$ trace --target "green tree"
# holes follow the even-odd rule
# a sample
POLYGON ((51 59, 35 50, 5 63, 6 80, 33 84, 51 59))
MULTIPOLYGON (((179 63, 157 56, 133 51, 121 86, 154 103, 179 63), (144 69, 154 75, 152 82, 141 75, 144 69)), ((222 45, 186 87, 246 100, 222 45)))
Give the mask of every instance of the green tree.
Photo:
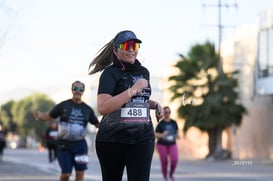
POLYGON ((12 100, 10 101, 9 101, 3 105, 1 106, 0 115, 0 120, 2 120, 9 132, 16 133, 17 131, 17 125, 13 120, 13 116, 11 110, 11 109, 15 102, 12 100))
POLYGON ((47 111, 51 109, 55 104, 51 99, 47 97, 48 96, 43 94, 37 93, 36 93, 16 101, 10 101, 3 105, 5 111, 8 116, 6 117, 11 118, 16 125, 18 135, 19 134, 23 137, 27 136, 31 136, 37 138, 41 141, 47 128, 49 123, 44 122, 35 120, 33 117, 33 111, 38 108, 42 111, 47 111))
POLYGON ((213 44, 209 42, 205 42, 204 44, 197 44, 192 46, 187 56, 180 55, 180 60, 173 66, 178 69, 178 73, 169 77, 169 80, 173 83, 169 89, 173 93, 172 100, 176 99, 181 100, 182 104, 178 109, 178 116, 186 121, 185 122, 183 130, 185 134, 190 127, 197 127, 202 131, 206 131, 209 137, 209 141, 208 145, 209 149, 209 153, 207 157, 212 156, 213 158, 220 159, 224 157, 223 153, 228 153, 223 151, 222 146, 222 130, 234 125, 240 125, 241 123, 243 114, 247 112, 244 106, 238 103, 238 94, 235 89, 238 85, 238 80, 235 78, 238 73, 237 71, 225 73, 218 71, 219 60, 213 44))

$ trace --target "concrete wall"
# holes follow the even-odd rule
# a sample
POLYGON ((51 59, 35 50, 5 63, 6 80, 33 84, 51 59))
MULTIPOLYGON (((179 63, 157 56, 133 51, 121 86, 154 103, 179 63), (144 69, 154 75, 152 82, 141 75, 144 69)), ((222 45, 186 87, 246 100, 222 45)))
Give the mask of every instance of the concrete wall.
POLYGON ((233 59, 233 63, 232 70, 240 70, 239 81, 240 102, 247 108, 248 114, 244 116, 243 121, 240 127, 233 128, 232 134, 230 134, 232 142, 231 146, 233 154, 233 158, 244 159, 251 159, 260 158, 264 159, 270 158, 272 151, 272 132, 273 114, 272 116, 273 105, 272 96, 260 96, 256 95, 255 90, 255 72, 257 48, 257 37, 258 33, 257 28, 254 24, 254 26, 245 26, 238 30, 237 34, 235 35, 233 47, 234 47, 233 59))

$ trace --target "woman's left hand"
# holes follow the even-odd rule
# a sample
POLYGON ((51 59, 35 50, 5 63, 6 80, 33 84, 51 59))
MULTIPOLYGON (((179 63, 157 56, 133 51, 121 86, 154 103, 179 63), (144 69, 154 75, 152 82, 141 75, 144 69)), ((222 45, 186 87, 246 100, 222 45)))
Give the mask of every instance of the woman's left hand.
POLYGON ((157 121, 158 121, 163 118, 163 109, 160 104, 157 104, 156 107, 155 114, 157 121))

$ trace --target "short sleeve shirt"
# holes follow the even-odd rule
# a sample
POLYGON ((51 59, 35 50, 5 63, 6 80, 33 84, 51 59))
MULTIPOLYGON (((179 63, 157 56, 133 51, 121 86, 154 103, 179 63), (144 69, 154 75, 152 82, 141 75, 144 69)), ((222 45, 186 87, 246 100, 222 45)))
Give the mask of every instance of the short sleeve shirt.
POLYGON ((64 101, 56 105, 49 113, 52 118, 57 118, 59 117, 60 119, 58 127, 58 139, 69 140, 79 140, 83 139, 86 134, 86 130, 87 124, 88 122, 95 125, 99 122, 92 108, 83 102, 79 104, 74 103, 71 99, 64 101))
MULTIPOLYGON (((132 144, 148 139, 154 139, 154 135, 153 126, 151 120, 149 108, 149 101, 151 94, 151 89, 150 85, 134 96, 119 109, 113 112, 103 116, 97 136, 95 141, 102 142, 115 142, 132 144)), ((147 69, 142 66, 138 71, 132 72, 124 71, 118 68, 113 65, 111 65, 104 70, 100 78, 99 86, 98 90, 98 94, 109 94, 114 96, 126 90, 132 86, 139 78, 143 78, 149 81, 149 73, 147 69)))
POLYGON ((171 145, 176 143, 176 136, 178 131, 178 127, 176 121, 172 120, 168 121, 161 120, 158 124, 155 131, 159 133, 163 133, 164 131, 168 131, 169 133, 168 135, 163 138, 159 138, 157 141, 157 143, 165 145, 171 145))

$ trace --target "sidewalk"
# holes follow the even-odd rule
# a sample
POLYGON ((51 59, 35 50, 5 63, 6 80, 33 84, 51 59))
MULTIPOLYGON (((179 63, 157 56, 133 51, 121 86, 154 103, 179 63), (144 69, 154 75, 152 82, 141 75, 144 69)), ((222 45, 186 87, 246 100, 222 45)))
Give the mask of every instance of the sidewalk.
MULTIPOLYGON (((245 160, 212 161, 198 160, 180 160, 176 172, 176 181, 253 181, 273 181, 273 165, 272 161, 268 160, 263 161, 245 160)), ((36 150, 6 150, 4 158, 4 162, 0 163, 0 181, 58 181, 59 177, 59 172, 48 169, 47 152, 40 152, 36 150)), ((93 152, 90 157, 89 169, 86 172, 85 181, 101 181, 101 177, 99 165, 96 157, 93 152)), ((163 181, 160 169, 160 163, 157 155, 155 154, 152 165, 151 172, 150 181, 163 181)), ((126 177, 124 177, 123 181, 126 181, 126 177)), ((72 177, 70 181, 74 180, 72 177)))
POLYGON ((59 178, 58 174, 55 175, 49 172, 43 171, 38 168, 32 167, 34 166, 29 166, 25 164, 16 163, 8 161, 5 161, 0 163, 0 181, 57 181, 60 179, 59 178))

